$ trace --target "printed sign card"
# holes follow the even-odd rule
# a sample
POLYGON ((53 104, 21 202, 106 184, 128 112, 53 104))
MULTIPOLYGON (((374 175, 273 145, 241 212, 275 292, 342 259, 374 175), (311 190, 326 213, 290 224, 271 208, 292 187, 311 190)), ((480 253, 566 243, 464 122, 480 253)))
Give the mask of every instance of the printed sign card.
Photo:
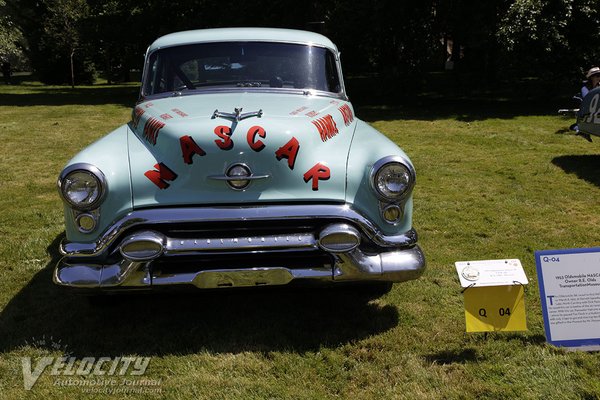
POLYGON ((491 260, 469 261, 456 262, 455 264, 462 288, 473 286, 479 287, 484 286, 498 286, 519 284, 524 285, 528 284, 528 280, 522 267, 520 260, 516 259, 508 259, 504 260, 491 260))
POLYGON ((591 248, 587 249, 575 249, 540 251, 535 252, 537 270, 542 308, 547 341, 553 345, 567 347, 577 350, 600 350, 600 248, 591 248))

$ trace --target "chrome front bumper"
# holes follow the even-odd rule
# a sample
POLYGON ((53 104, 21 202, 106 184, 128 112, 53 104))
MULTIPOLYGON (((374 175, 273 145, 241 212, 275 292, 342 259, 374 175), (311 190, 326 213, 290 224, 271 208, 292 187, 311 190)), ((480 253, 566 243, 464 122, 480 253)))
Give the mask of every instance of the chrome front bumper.
POLYGON ((240 269, 215 269, 174 274, 164 273, 152 273, 151 262, 138 262, 126 260, 110 265, 84 264, 71 263, 67 260, 61 260, 54 271, 54 282, 63 286, 83 288, 123 288, 138 289, 171 285, 193 285, 199 288, 246 287, 252 286, 283 285, 295 280, 317 280, 323 282, 352 281, 381 281, 400 282, 418 278, 426 267, 423 254, 418 245, 408 249, 369 256, 357 249, 352 252, 340 256, 333 268, 303 268, 293 269, 282 267, 275 267, 240 269))
POLYGON ((54 282, 58 285, 77 288, 126 289, 138 289, 176 285, 191 285, 202 288, 243 287, 287 284, 293 281, 314 281, 327 282, 350 281, 379 281, 400 282, 418 278, 425 270, 425 258, 417 243, 417 234, 412 230, 399 236, 387 236, 378 231, 370 221, 346 205, 279 206, 160 209, 135 211, 113 224, 97 242, 89 244, 63 243, 60 250, 65 256, 57 265, 54 272, 54 282), (239 221, 250 224, 259 221, 273 223, 294 220, 329 221, 317 230, 268 235, 230 235, 226 237, 185 236, 180 238, 159 232, 161 226, 182 224, 239 221), (182 259, 190 260, 194 268, 175 269, 163 268, 164 264, 182 259), (307 264, 290 266, 286 258, 291 254, 303 256, 307 264), (272 256, 267 266, 256 266, 256 261, 266 254, 272 256), (235 265, 219 264, 222 256, 224 260, 233 255, 239 258, 235 265), (314 255, 328 258, 327 264, 312 262, 314 255), (205 267, 202 261, 208 257, 213 261, 205 267), (255 260, 246 266, 244 260, 255 260))

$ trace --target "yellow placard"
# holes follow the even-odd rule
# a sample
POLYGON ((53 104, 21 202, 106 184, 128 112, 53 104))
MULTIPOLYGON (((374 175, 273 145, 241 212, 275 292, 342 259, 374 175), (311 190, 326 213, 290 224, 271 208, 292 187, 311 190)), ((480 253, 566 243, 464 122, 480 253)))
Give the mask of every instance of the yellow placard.
POLYGON ((466 332, 510 331, 522 331, 527 330, 523 286, 519 285, 513 286, 499 286, 469 287, 464 293, 466 328, 466 332))

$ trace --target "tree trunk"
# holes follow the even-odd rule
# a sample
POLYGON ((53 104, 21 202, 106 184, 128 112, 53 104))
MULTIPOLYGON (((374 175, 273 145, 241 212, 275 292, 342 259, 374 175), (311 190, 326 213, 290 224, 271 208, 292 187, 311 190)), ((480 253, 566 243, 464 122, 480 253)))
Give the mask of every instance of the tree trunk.
POLYGON ((75 87, 74 65, 74 57, 75 49, 72 49, 70 56, 70 60, 71 76, 71 84, 73 90, 75 87))

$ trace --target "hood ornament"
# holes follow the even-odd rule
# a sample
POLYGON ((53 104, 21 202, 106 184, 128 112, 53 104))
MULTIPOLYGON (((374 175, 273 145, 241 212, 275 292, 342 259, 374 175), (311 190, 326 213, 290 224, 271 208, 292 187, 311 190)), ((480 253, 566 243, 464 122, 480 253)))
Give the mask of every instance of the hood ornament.
POLYGON ((255 111, 244 113, 242 113, 242 108, 234 108, 234 113, 219 112, 218 109, 215 110, 211 118, 212 119, 219 118, 223 118, 233 120, 238 122, 245 119, 252 117, 258 117, 258 118, 262 117, 263 113, 262 109, 255 111))

